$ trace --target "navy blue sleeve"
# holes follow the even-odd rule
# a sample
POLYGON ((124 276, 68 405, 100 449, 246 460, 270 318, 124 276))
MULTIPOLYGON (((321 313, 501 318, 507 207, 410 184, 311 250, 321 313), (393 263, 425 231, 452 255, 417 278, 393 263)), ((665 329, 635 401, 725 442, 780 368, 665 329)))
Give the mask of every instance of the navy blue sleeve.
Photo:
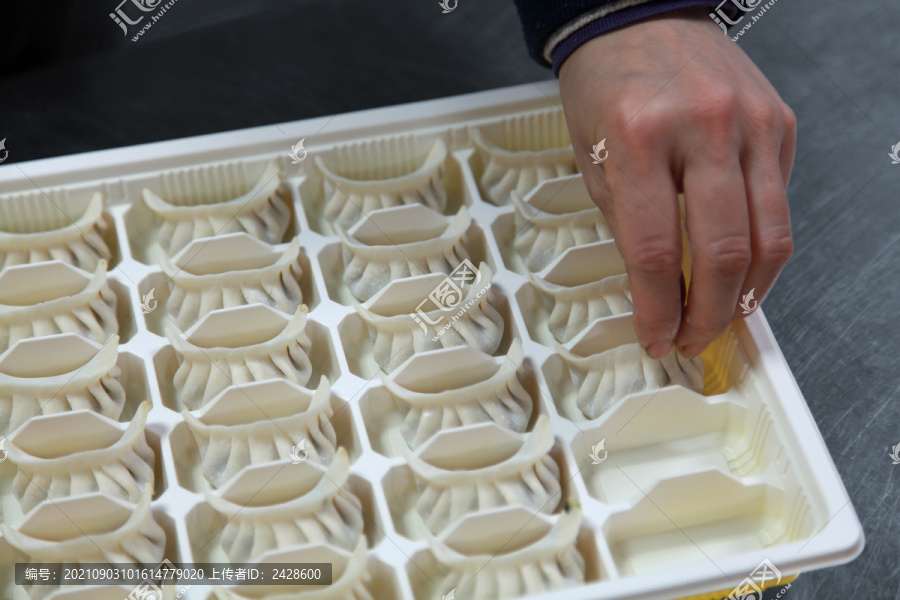
POLYGON ((709 7, 711 21, 717 21, 725 34, 727 25, 734 24, 733 18, 742 15, 732 1, 724 0, 515 0, 522 25, 525 39, 530 55, 543 66, 552 66, 555 73, 572 52, 588 40, 623 26, 651 17, 688 8, 709 7), (718 18, 724 14, 726 19, 718 18))

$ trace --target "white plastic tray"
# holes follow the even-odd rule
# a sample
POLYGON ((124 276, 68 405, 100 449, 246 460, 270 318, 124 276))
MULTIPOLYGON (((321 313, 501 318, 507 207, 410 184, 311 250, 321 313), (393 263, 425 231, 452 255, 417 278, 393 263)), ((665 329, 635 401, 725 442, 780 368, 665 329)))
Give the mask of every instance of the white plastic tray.
MULTIPOLYGON (((374 598, 438 600, 451 591, 425 538, 427 528, 416 512, 417 486, 404 454, 399 401, 377 376, 366 326, 342 277, 341 241, 323 215, 327 189, 316 163, 344 174, 366 162, 383 177, 424 165, 436 141, 449 149, 439 175, 447 193, 446 215, 468 211, 472 221, 465 243, 474 261, 484 261, 493 275, 491 290, 504 324, 502 337, 489 352, 514 361, 520 344, 522 380, 535 405, 525 440, 547 420, 555 438, 549 454, 557 465, 570 510, 583 513, 575 547, 585 563, 583 586, 531 596, 537 600, 670 599, 734 588, 766 558, 786 575, 851 561, 863 548, 863 530, 808 408, 760 310, 735 325, 705 355, 705 397, 676 386, 628 395, 592 421, 578 410, 565 356, 547 326, 551 300, 528 276, 516 243, 516 207, 505 200, 511 188, 527 194, 538 180, 526 173, 509 186, 485 176, 490 143, 534 150, 560 143, 558 89, 546 82, 424 103, 0 167, 0 203, 47 203, 47 197, 77 218, 95 192, 104 198, 110 248, 109 285, 118 300, 119 341, 117 362, 127 397, 119 422, 142 416, 141 401, 151 402, 144 432, 154 455, 155 487, 150 512, 166 534, 165 557, 176 562, 227 562, 215 533, 224 523, 203 495, 213 488, 203 477, 198 446, 182 416, 173 381, 179 360, 164 331, 169 288, 154 245, 154 222, 141 195, 145 187, 162 196, 206 189, 235 197, 245 193, 273 160, 282 168, 282 183, 293 211, 284 237, 271 251, 275 257, 300 246, 300 286, 309 309, 305 330, 310 339, 313 377, 327 376, 332 384, 333 429, 350 462, 348 485, 363 507, 370 592, 374 598), (289 148, 303 137, 309 157, 299 165, 290 164, 289 148), (145 316, 140 303, 152 289, 157 308, 145 316), (591 451, 603 439, 608 456, 594 465, 591 451), (336 152, 333 147, 359 142, 336 152)), ((606 317, 565 346, 573 351, 628 336, 628 316, 606 317)), ((18 528, 26 516, 12 494, 13 461, 0 464, 0 522, 18 528)), ((12 581, 14 550, 0 537, 0 596, 17 600, 28 598, 12 581)), ((543 180, 552 174, 533 165, 546 161, 561 175, 573 171, 570 150, 551 150, 530 163, 543 180)), ((37 352, 56 352, 76 362, 84 343, 63 337, 35 347, 37 352)), ((503 436, 477 427, 460 437, 443 440, 445 450, 503 436)), ((565 511, 561 501, 552 516, 525 515, 523 535, 538 534, 565 511)), ((556 281, 577 279, 586 259, 576 257, 556 270, 556 281)), ((457 531, 463 548, 489 523, 500 528, 502 515, 457 531)), ((46 425, 31 434, 54 456, 64 452, 46 425)), ((614 273, 618 267, 609 241, 580 253, 599 252, 614 273)), ((406 381, 412 386, 439 363, 406 368, 406 381)), ((194 586, 182 598, 220 598, 210 588, 194 586)), ((521 157, 499 154, 493 167, 510 169, 521 157)), ((61 291, 79 285, 59 270, 53 274, 61 291)), ((452 360, 477 366, 479 360, 454 353, 452 360)), ((111 436, 109 426, 83 421, 78 427, 104 429, 111 436)), ((0 381, 0 403, 9 394, 0 381)))

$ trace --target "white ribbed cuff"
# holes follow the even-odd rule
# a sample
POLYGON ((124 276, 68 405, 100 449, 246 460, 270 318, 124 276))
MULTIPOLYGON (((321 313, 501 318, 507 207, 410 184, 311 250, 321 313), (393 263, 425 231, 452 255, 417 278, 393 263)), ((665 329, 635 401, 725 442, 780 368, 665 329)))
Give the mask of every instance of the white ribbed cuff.
POLYGON ((552 53, 559 44, 579 29, 592 22, 599 19, 621 10, 649 2, 649 0, 618 0, 583 14, 577 18, 571 21, 558 30, 550 37, 543 50, 543 57, 548 63, 552 64, 552 53))

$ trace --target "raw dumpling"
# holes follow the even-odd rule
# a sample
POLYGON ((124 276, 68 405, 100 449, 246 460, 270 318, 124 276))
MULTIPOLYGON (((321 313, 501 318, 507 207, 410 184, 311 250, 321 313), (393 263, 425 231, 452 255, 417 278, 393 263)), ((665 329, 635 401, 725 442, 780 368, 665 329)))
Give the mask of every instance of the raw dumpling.
POLYGON ((117 424, 93 412, 81 411, 38 417, 31 420, 8 441, 8 458, 18 469, 12 485, 12 492, 18 500, 24 513, 46 500, 53 501, 72 496, 99 492, 107 496, 134 503, 140 502, 144 488, 154 489, 154 454, 145 439, 144 427, 151 403, 145 402, 140 405, 137 413, 123 432, 117 424))
POLYGON ((65 197, 57 197, 53 200, 43 194, 37 197, 30 195, 2 199, 0 205, 0 270, 15 265, 57 260, 89 272, 95 271, 100 260, 110 260, 110 251, 104 239, 104 235, 108 226, 104 219, 102 195, 95 193, 82 211, 76 212, 75 202, 71 202, 65 197), (81 216, 67 216, 73 213, 81 216), (64 212, 62 206, 69 210, 64 212))
POLYGON ((362 538, 363 518, 360 501, 347 488, 349 461, 346 451, 341 448, 327 469, 307 461, 295 465, 289 460, 250 467, 218 491, 205 493, 206 502, 227 520, 220 537, 220 545, 231 562, 255 562, 270 553, 305 545, 322 544, 352 552, 362 538))
POLYGON ((116 364, 118 336, 102 346, 75 334, 69 333, 21 340, 0 358, 0 437, 13 432, 32 417, 85 409, 93 411, 113 420, 119 419, 125 401, 125 390, 119 381, 120 369, 116 364))
POLYGON ((487 200, 500 207, 508 202, 513 190, 523 197, 544 180, 569 175, 579 171, 563 112, 557 108, 509 118, 501 124, 471 130, 471 138, 481 158, 483 169, 478 183, 487 200))
MULTIPOLYGON (((152 486, 145 488, 136 505, 98 493, 61 499, 43 503, 26 515, 24 522, 16 528, 0 523, 0 532, 7 543, 24 556, 21 561, 39 569, 61 564, 73 567, 88 564, 129 564, 156 565, 161 563, 166 544, 166 532, 155 522, 151 508, 152 486)), ((22 587, 32 600, 60 600, 73 597, 65 592, 75 589, 86 593, 85 586, 26 584, 22 587)), ((112 599, 105 593, 89 595, 92 600, 112 599)), ((79 598, 89 597, 78 593, 79 598)))
MULTIPOLYGON (((355 307, 358 313, 366 323, 373 341, 373 356, 376 363, 387 372, 396 368, 415 353, 442 348, 467 345, 490 355, 496 351, 502 339, 505 325, 498 307, 498 295, 491 289, 492 271, 483 262, 478 269, 467 268, 467 276, 475 280, 469 283, 454 282, 453 275, 422 275, 394 281, 366 303, 355 307)), ((465 260, 467 267, 472 264, 465 260)))
POLYGON ((327 159, 317 156, 314 161, 324 177, 325 204, 323 218, 328 223, 349 228, 374 210, 416 203, 424 205, 439 212, 444 212, 447 196, 442 180, 447 154, 446 145, 442 139, 436 139, 423 157, 416 140, 410 137, 396 137, 356 143, 335 148, 327 159), (386 166, 385 161, 394 163, 386 166))
POLYGON ((361 539, 352 553, 331 547, 309 546, 287 551, 269 554, 264 562, 273 563, 290 563, 297 564, 319 562, 326 562, 332 564, 333 583, 326 586, 296 585, 267 585, 253 586, 243 585, 226 588, 214 586, 216 597, 221 600, 373 600, 377 597, 381 600, 386 597, 373 595, 368 589, 372 579, 368 570, 365 539, 361 539))
POLYGON ((441 594, 455 588, 457 597, 469 600, 498 600, 542 594, 583 585, 585 581, 585 561, 575 545, 582 518, 580 509, 574 508, 553 518, 521 508, 508 508, 470 516, 439 538, 428 538, 432 552, 447 574, 439 586, 441 594))
POLYGON ((416 453, 407 453, 407 463, 415 474, 419 494, 416 509, 433 535, 438 535, 449 525, 467 515, 507 506, 521 506, 532 512, 553 513, 561 501, 560 467, 549 453, 555 441, 547 416, 541 416, 531 434, 514 434, 492 423, 488 423, 442 432, 433 438, 416 453))
POLYGON ((199 447, 203 474, 213 487, 221 486, 246 467, 287 458, 302 450, 305 460, 328 465, 334 456, 337 446, 336 434, 331 422, 333 413, 330 403, 330 384, 324 376, 315 393, 282 379, 274 379, 229 387, 194 414, 184 411, 183 416, 199 447))
POLYGON ((472 222, 469 211, 463 206, 455 217, 448 218, 424 206, 416 204, 373 211, 368 217, 349 230, 337 228, 343 246, 344 282, 359 302, 365 302, 394 280, 429 273, 449 273, 469 256, 464 246, 465 236, 472 222))
POLYGON ((106 261, 100 260, 92 276, 63 262, 53 261, 13 266, 0 272, 0 355, 19 340, 63 333, 75 333, 100 344, 106 343, 119 330, 116 315, 116 297, 106 283, 106 261))
POLYGON ((192 242, 171 261, 165 257, 160 258, 161 265, 170 282, 171 292, 166 303, 166 311, 181 330, 186 330, 211 311, 219 309, 258 303, 273 307, 287 314, 294 314, 303 301, 303 294, 299 283, 303 270, 300 263, 301 252, 298 238, 294 238, 283 252, 278 252, 265 243, 240 232, 192 242))
POLYGON ((166 536, 164 530, 154 521, 151 509, 152 486, 147 486, 136 505, 98 493, 71 497, 43 503, 27 514, 24 521, 16 528, 0 523, 0 529, 6 542, 28 557, 28 563, 129 563, 158 564, 163 558, 166 536))
POLYGON ((307 306, 302 304, 291 318, 261 303, 233 308, 211 311, 182 337, 171 326, 168 330, 169 340, 179 358, 179 366, 173 378, 175 394, 181 404, 191 410, 197 410, 226 388, 232 385, 275 378, 281 378, 301 386, 305 386, 311 377, 312 367, 309 357, 311 342, 305 330, 307 306))
MULTIPOLYGON (((29 600, 130 600, 128 595, 135 591, 135 585, 117 584, 107 584, 91 585, 77 584, 75 585, 51 585, 32 585, 27 591, 29 600)), ((175 590, 167 585, 163 590, 163 594, 158 600, 174 600, 175 590), (172 589, 170 593, 166 588, 172 589)), ((150 600, 157 600, 152 596, 150 600)))
POLYGON ((576 357, 559 346, 559 353, 569 365, 575 384, 578 389, 576 402, 580 410, 590 419, 598 418, 617 401, 629 394, 658 389, 670 385, 679 385, 698 392, 703 389, 703 368, 699 359, 688 359, 675 349, 660 360, 650 358, 638 344, 630 344, 588 357, 576 357))
POLYGON ((516 237, 514 245, 517 252, 521 257, 528 271, 536 272, 545 268, 568 248, 595 242, 612 239, 612 232, 603 215, 591 199, 586 188, 581 174, 546 180, 523 199, 515 190, 510 194, 516 209, 516 237))
POLYGON ((243 232, 271 244, 281 243, 291 219, 290 201, 281 190, 280 168, 275 160, 266 166, 255 185, 245 194, 236 198, 201 198, 194 195, 179 197, 172 195, 164 199, 149 189, 143 189, 143 201, 162 223, 156 240, 164 254, 171 257, 194 240, 235 232, 243 232))
POLYGON ((539 290, 552 298, 553 305, 547 325, 554 338, 561 343, 567 343, 591 323, 600 318, 632 312, 633 306, 629 279, 627 275, 616 275, 578 286, 568 287, 551 284, 537 277, 532 277, 532 282, 539 290))
POLYGON ((531 280, 535 287, 549 297, 554 302, 546 325, 555 339, 561 343, 567 343, 597 319, 632 312, 633 306, 629 279, 625 272, 625 265, 613 241, 608 241, 571 248, 539 275, 532 275, 531 280))
POLYGON ((567 366, 577 391, 576 403, 581 412, 590 419, 598 418, 615 403, 629 394, 654 390, 670 385, 680 385, 695 392, 702 392, 704 383, 704 370, 701 358, 688 359, 674 348, 663 359, 653 359, 638 345, 634 331, 632 315, 626 314, 597 321, 571 342, 568 347, 557 346, 557 351, 567 366))
POLYGON ((530 422, 534 406, 532 397, 521 381, 526 378, 521 341, 513 340, 508 355, 494 358, 467 346, 415 354, 390 375, 382 378, 383 385, 407 409, 400 431, 411 448, 415 449, 440 431, 481 423, 492 422, 519 433, 524 432, 530 422))

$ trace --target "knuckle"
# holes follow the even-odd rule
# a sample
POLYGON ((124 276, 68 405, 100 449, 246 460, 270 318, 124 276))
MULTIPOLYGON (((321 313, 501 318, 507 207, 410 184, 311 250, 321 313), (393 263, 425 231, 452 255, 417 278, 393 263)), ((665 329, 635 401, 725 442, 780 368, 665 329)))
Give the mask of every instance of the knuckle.
POLYGON ((794 250, 794 242, 788 227, 772 228, 760 236, 758 247, 755 252, 756 258, 764 264, 782 266, 788 262, 794 250))
POLYGON ((648 276, 655 276, 668 275, 681 269, 681 246, 673 241, 661 239, 651 239, 639 242, 623 254, 626 264, 638 274, 648 276))
POLYGON ((778 106, 766 98, 750 99, 746 104, 746 112, 751 120, 759 126, 766 129, 781 128, 783 121, 781 112, 778 106))
POLYGON ((607 111, 608 125, 612 131, 620 132, 626 127, 630 120, 632 115, 628 111, 628 106, 626 102, 618 101, 607 107, 607 111))
POLYGON ((623 102, 616 112, 616 116, 618 136, 623 146, 628 147, 642 149, 650 146, 654 146, 666 129, 670 121, 667 117, 665 109, 651 104, 641 107, 632 102, 623 102))
POLYGON ((781 114, 785 127, 785 131, 792 134, 796 132, 797 122, 796 116, 792 109, 786 104, 782 103, 781 108, 781 114))
POLYGON ((694 106, 697 112, 695 116, 703 122, 715 125, 732 122, 736 115, 739 102, 737 93, 728 85, 714 84, 708 86, 703 90, 702 99, 694 106))
POLYGON ((639 149, 650 147, 659 135, 659 129, 655 126, 654 119, 644 115, 642 116, 637 116, 621 129, 619 136, 624 147, 639 149))
POLYGON ((744 236, 733 235, 719 239, 710 244, 708 251, 710 259, 715 266, 727 276, 741 275, 746 272, 752 261, 752 250, 750 240, 744 236))

